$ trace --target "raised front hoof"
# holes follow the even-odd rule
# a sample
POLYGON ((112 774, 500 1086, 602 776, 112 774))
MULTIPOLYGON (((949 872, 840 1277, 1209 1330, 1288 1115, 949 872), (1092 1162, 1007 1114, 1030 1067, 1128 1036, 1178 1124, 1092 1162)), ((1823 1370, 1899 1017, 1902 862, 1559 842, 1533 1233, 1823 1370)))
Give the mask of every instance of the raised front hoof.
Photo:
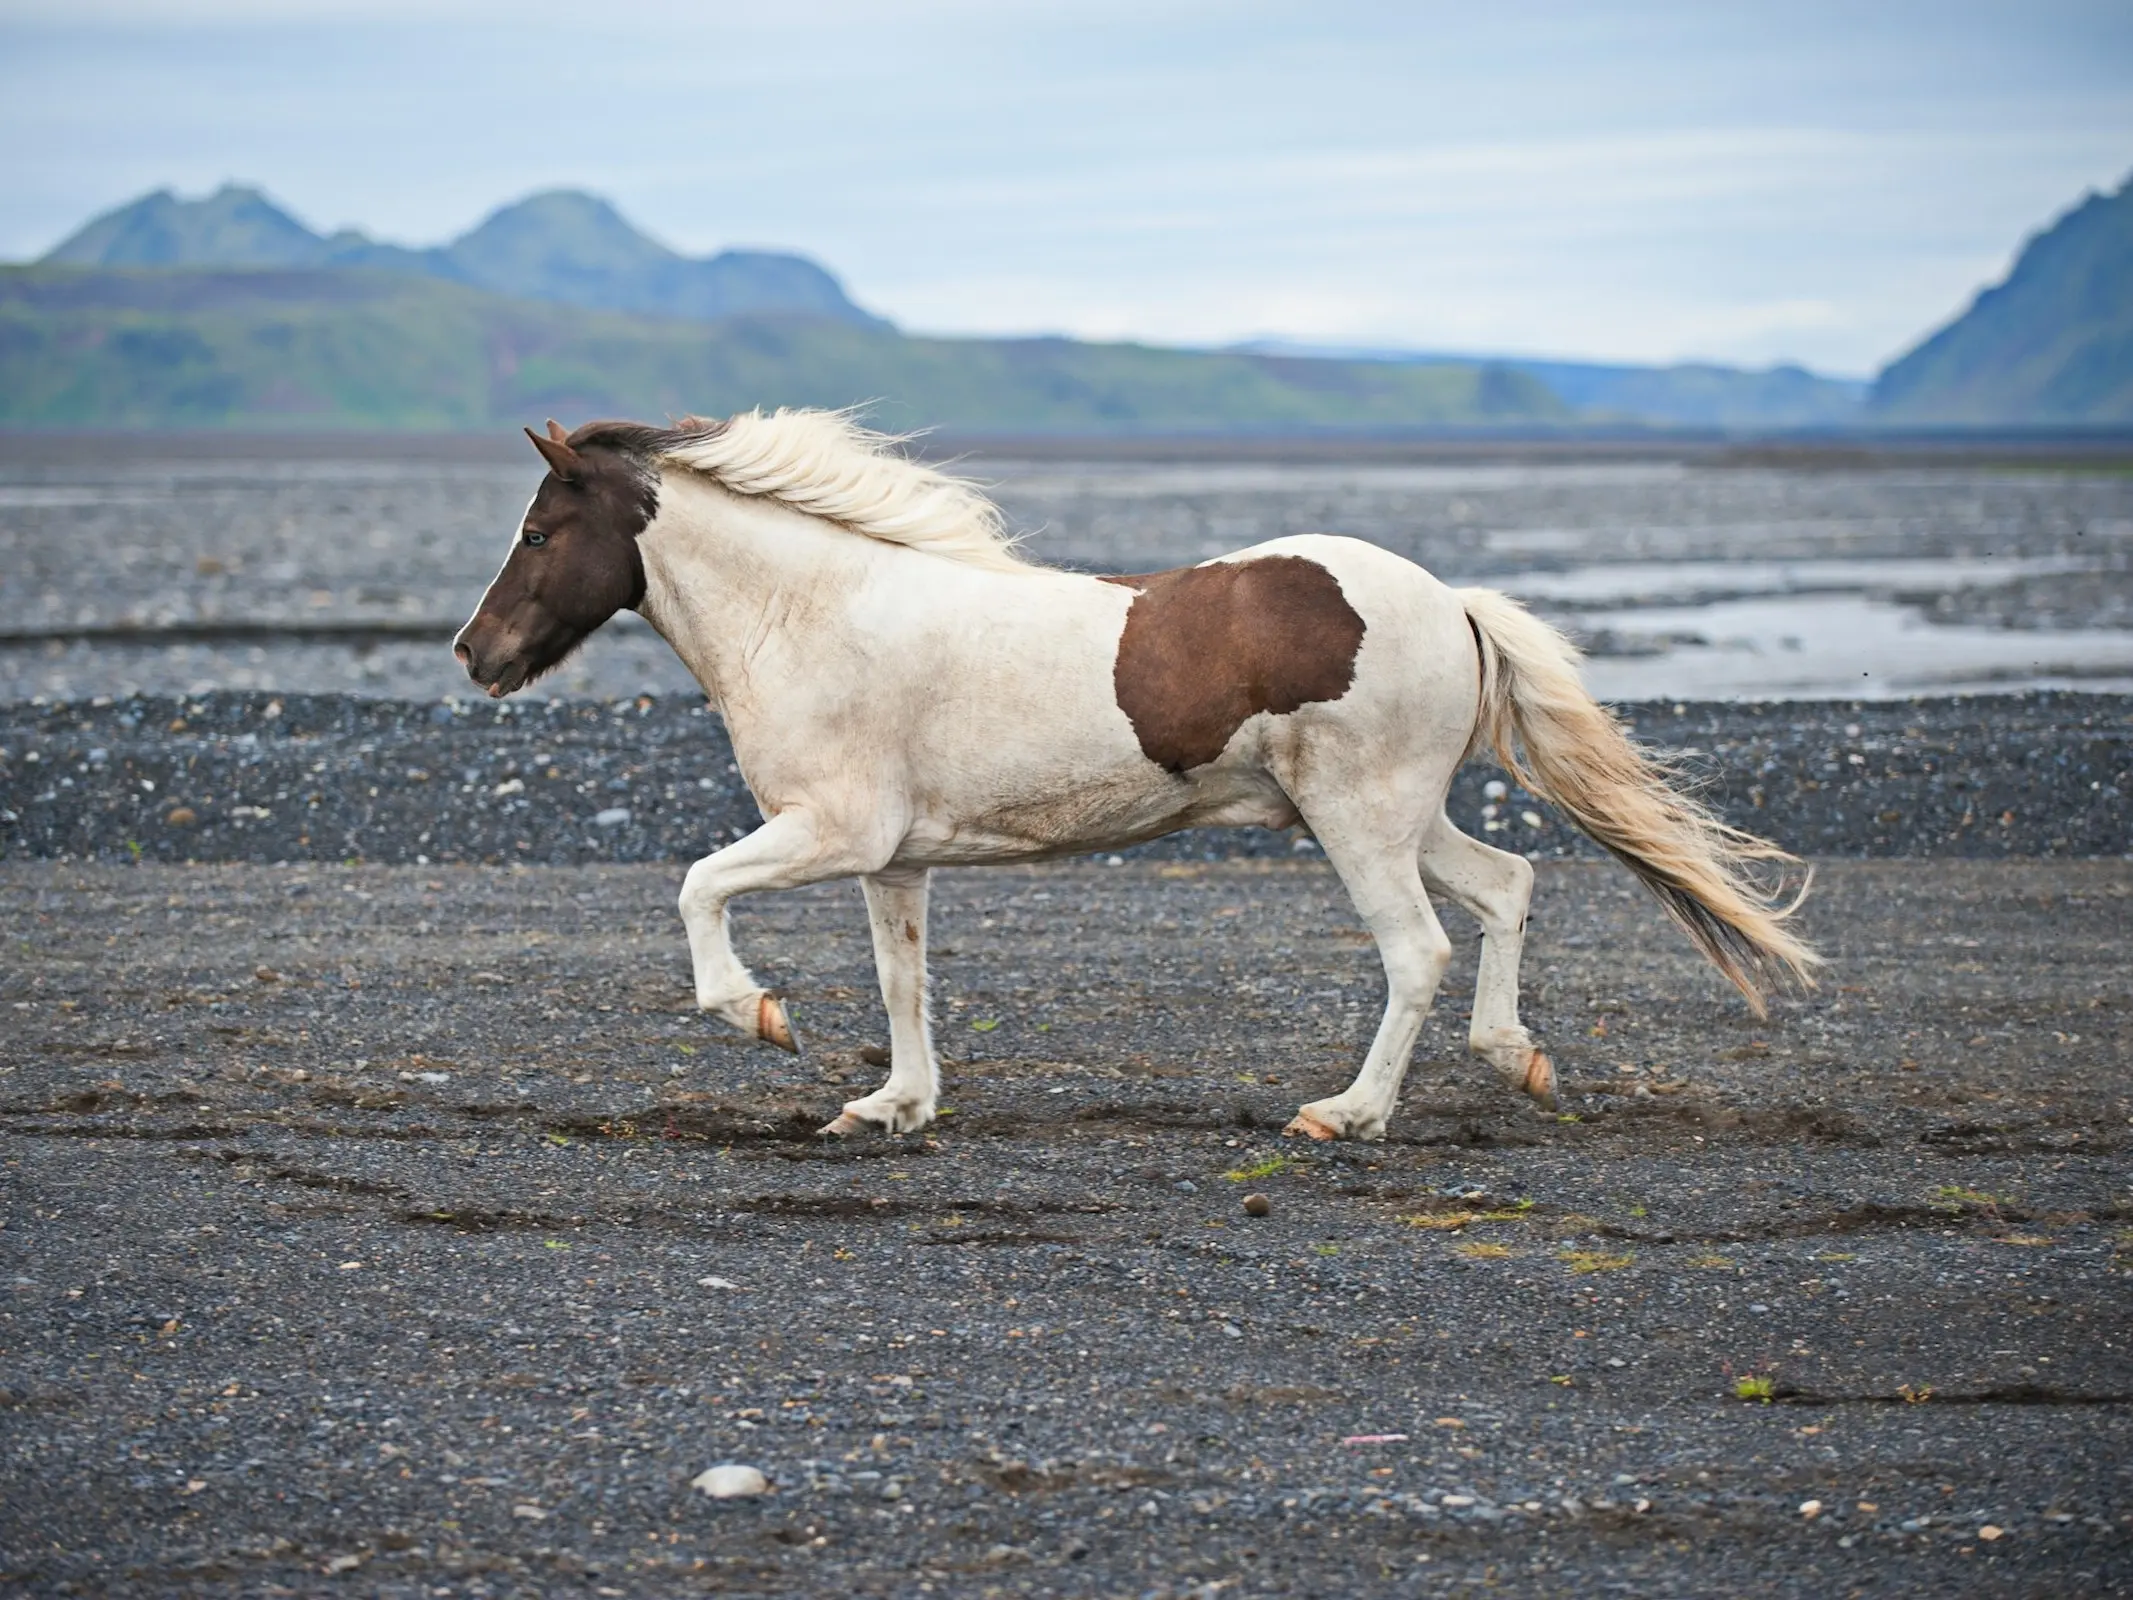
POLYGON ((761 995, 758 1003, 755 1030, 759 1038, 789 1053, 798 1055, 799 1047, 784 1006, 776 997, 766 992, 761 995))
POLYGON ((917 1131, 933 1119, 933 1108, 929 1105, 887 1099, 877 1095, 846 1103, 838 1116, 818 1130, 820 1137, 840 1139, 868 1131, 877 1131, 893 1135, 917 1131))
POLYGON ((1524 1069, 1522 1089, 1541 1109, 1551 1112, 1558 1110, 1557 1078, 1551 1061, 1542 1051, 1534 1049, 1524 1069))
POLYGON ((1284 1137, 1305 1137, 1317 1142, 1330 1142, 1344 1138, 1369 1141, 1383 1138, 1385 1130, 1382 1122, 1373 1124, 1358 1118, 1332 1102, 1321 1102, 1303 1107, 1283 1130, 1284 1137))

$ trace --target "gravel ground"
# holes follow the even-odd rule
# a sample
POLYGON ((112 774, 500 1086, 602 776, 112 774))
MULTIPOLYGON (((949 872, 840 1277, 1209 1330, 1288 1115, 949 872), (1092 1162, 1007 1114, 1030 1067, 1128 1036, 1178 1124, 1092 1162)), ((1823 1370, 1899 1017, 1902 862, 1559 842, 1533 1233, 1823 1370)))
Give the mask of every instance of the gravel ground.
POLYGON ((1320 861, 1051 866, 942 875, 937 996, 952 1111, 925 1137, 821 1145, 808 1131, 872 1074, 857 1054, 881 1038, 858 896, 846 885, 745 903, 740 946, 790 997, 810 1050, 798 1060, 729 1038, 691 1012, 671 867, 0 864, 11 956, 1 971, 0 1588, 93 1595, 1254 1595, 2066 1596, 2133 1593, 2133 994, 2133 865, 2122 861, 1825 862, 1810 924, 1835 961, 1821 992, 1750 1019, 1611 865, 1545 864, 1529 954, 1529 1013, 1569 1088, 1560 1118, 1515 1105, 1456 1051, 1473 929, 1448 913, 1461 952, 1385 1145, 1296 1149, 1275 1133, 1296 1105, 1345 1081, 1379 1000, 1370 947, 1320 861), (688 1481, 727 1460, 761 1468, 773 1493, 714 1504, 688 1481))
MULTIPOLYGON (((54 705, 0 704, 0 854, 17 858, 586 862, 692 859, 758 824, 718 721, 698 700, 408 704, 347 697, 218 693, 191 699, 145 698, 54 705)), ((1806 854, 1915 856, 2110 856, 2129 852, 2124 795, 2133 787, 2133 697, 2044 692, 2036 695, 1845 703, 1637 704, 1622 708, 1644 739, 1680 752, 1727 815, 1806 854)), ((1520 791, 1488 813, 1483 787, 1499 774, 1478 762, 1459 776, 1451 815, 1477 836, 1539 855, 1590 853, 1593 847, 1520 791)), ((1180 835, 1138 852, 1174 858, 1286 855, 1313 847, 1283 834, 1241 830, 1180 835)))

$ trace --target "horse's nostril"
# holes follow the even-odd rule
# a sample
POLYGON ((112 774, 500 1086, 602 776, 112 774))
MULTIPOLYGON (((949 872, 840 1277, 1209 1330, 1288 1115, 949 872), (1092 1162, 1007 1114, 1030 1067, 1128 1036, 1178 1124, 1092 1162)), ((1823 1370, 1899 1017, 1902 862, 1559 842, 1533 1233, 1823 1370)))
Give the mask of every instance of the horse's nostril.
POLYGON ((473 664, 473 658, 471 650, 464 642, 455 641, 453 652, 456 658, 471 672, 473 664))

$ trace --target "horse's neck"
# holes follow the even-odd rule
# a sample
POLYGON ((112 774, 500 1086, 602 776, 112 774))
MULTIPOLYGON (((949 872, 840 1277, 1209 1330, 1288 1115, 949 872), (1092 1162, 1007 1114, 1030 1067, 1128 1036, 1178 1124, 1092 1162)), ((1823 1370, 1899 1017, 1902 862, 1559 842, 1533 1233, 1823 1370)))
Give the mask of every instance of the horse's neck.
POLYGON ((670 478, 662 489, 660 512, 639 540, 647 580, 643 613, 728 715, 749 708, 771 685, 764 682, 765 664, 789 656, 801 633, 833 625, 837 610, 823 601, 862 582, 874 554, 869 541, 778 503, 735 495, 715 486, 670 478))

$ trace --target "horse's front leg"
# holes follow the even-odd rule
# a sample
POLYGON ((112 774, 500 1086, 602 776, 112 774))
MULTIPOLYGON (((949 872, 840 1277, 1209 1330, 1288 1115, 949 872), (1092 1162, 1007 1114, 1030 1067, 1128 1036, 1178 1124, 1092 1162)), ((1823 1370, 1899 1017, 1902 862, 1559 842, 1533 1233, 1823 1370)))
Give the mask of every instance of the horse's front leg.
POLYGON ((732 950, 727 914, 728 901, 740 894, 792 888, 864 871, 870 864, 802 809, 785 810, 745 838, 695 863, 686 876, 678 902, 691 948, 697 1006, 716 1013, 740 1030, 797 1054, 798 1046, 782 1002, 759 986, 732 950))
POLYGON ((893 1133, 910 1132, 933 1120, 938 1091, 938 1072, 929 1025, 926 966, 926 942, 929 872, 918 870, 875 873, 861 879, 869 912, 878 976, 891 1030, 891 1066, 888 1080, 878 1091, 845 1104, 839 1116, 821 1131, 826 1134, 846 1135, 871 1125, 893 1133))

